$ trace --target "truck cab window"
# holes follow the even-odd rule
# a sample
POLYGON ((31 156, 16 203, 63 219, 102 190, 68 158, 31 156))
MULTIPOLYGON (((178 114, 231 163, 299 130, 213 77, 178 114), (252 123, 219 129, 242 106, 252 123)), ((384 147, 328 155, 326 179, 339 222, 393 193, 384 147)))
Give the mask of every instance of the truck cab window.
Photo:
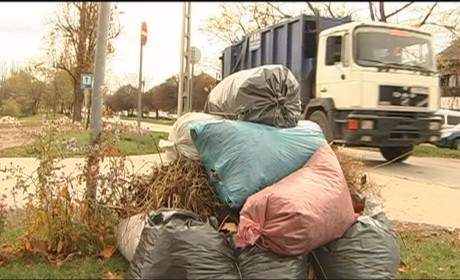
POLYGON ((333 65, 337 63, 341 62, 342 58, 341 56, 342 50, 342 36, 331 36, 327 38, 326 45, 327 45, 326 52, 326 65, 333 65))

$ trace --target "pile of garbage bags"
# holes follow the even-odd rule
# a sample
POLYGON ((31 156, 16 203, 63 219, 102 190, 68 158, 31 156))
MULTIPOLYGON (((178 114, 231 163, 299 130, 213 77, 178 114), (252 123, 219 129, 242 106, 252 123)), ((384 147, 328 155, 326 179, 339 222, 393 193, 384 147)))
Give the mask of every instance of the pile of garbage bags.
POLYGON ((270 65, 239 72, 225 79, 211 91, 204 111, 219 114, 189 113, 181 116, 174 125, 167 141, 163 145, 170 159, 183 157, 202 160, 209 181, 222 202, 241 215, 235 233, 218 231, 218 221, 211 216, 205 224, 193 213, 180 209, 152 209, 151 213, 137 215, 120 223, 118 239, 120 251, 131 263, 127 277, 134 279, 192 279, 307 279, 310 263, 318 279, 347 279, 396 278, 399 261, 399 243, 381 206, 371 201, 366 201, 363 213, 355 213, 352 200, 341 166, 318 125, 309 121, 298 121, 301 111, 299 85, 288 69, 280 65, 270 65), (224 114, 239 114, 237 121, 223 118, 224 114))

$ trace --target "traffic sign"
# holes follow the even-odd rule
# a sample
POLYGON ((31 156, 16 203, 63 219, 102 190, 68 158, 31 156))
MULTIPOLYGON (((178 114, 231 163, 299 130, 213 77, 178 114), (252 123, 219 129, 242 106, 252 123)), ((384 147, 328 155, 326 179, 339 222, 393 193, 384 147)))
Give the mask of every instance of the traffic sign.
POLYGON ((146 22, 142 22, 141 27, 141 44, 142 46, 146 45, 148 33, 147 30, 147 26, 146 22))
POLYGON ((190 51, 190 59, 192 64, 195 64, 199 62, 201 58, 201 53, 199 49, 195 47, 192 47, 190 51))
POLYGON ((92 89, 93 87, 93 74, 81 74, 81 89, 92 89))

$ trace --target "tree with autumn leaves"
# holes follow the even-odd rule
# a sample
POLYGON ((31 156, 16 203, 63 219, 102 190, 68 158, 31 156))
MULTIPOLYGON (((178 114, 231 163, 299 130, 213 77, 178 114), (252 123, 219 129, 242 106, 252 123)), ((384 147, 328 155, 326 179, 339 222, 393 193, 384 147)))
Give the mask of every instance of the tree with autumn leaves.
MULTIPOLYGON (((142 97, 143 102, 143 111, 155 111, 158 119, 159 111, 174 112, 177 110, 177 103, 178 99, 177 95, 178 89, 178 76, 174 75, 165 80, 163 83, 153 87, 145 92, 142 97)), ((132 116, 137 108, 137 88, 130 84, 121 86, 113 95, 106 96, 105 103, 112 111, 116 112, 127 111, 129 116, 132 116)), ((202 73, 193 77, 193 110, 198 111, 202 111, 208 95, 217 82, 213 77, 205 73, 202 73)))
MULTIPOLYGON (((95 66, 95 57, 98 19, 101 2, 63 2, 59 4, 59 8, 49 20, 50 32, 47 38, 48 42, 48 49, 47 54, 53 67, 65 71, 72 78, 74 92, 73 105, 73 121, 81 122, 82 118, 82 111, 84 99, 84 93, 80 86, 80 75, 83 73, 92 73, 95 66)), ((109 56, 115 52, 114 41, 122 31, 118 19, 118 9, 116 4, 112 4, 110 17, 109 38, 107 52, 109 56)))

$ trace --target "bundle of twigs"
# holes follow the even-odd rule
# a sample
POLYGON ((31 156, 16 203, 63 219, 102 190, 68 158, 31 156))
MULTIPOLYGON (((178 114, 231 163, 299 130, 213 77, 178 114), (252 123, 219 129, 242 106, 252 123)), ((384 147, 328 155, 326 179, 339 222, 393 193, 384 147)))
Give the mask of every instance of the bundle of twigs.
POLYGON ((362 198, 367 198, 380 199, 380 189, 378 185, 370 179, 364 169, 364 163, 360 160, 353 158, 350 154, 343 150, 343 147, 339 146, 333 146, 333 149, 340 164, 348 185, 348 187, 354 203, 363 203, 362 198))
POLYGON ((162 207, 189 210, 196 214, 204 221, 213 216, 217 218, 220 222, 229 221, 236 222, 236 218, 227 207, 220 202, 213 188, 208 182, 204 167, 200 161, 196 161, 184 158, 181 158, 168 164, 160 164, 153 166, 151 174, 140 176, 132 181, 131 185, 128 189, 128 195, 123 198, 126 211, 121 216, 128 216, 137 213, 154 211, 162 207))

